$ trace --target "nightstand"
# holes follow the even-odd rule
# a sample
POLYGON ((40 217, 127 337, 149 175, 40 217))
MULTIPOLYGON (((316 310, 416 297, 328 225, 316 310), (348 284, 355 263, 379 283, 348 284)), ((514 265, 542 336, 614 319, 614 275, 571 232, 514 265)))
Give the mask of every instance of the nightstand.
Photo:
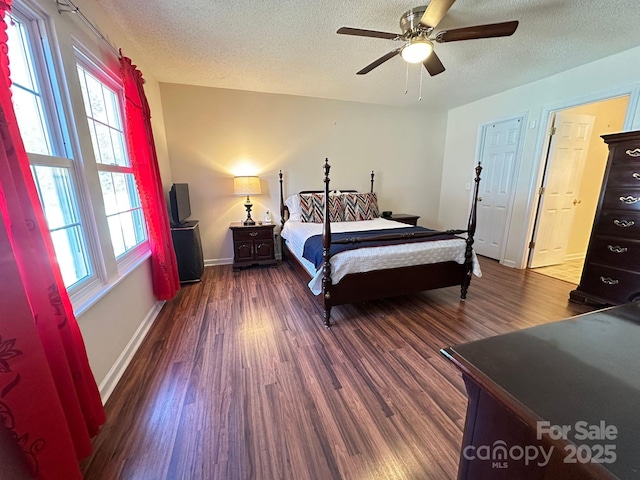
POLYGON ((234 256, 233 269, 237 270, 243 267, 249 266, 257 264, 262 265, 277 265, 277 261, 275 258, 275 253, 274 232, 275 224, 252 225, 246 226, 239 222, 230 223, 233 238, 234 256))
POLYGON ((420 216, 416 215, 401 213, 394 213, 388 217, 382 217, 391 220, 415 226, 417 225, 417 222, 420 216))

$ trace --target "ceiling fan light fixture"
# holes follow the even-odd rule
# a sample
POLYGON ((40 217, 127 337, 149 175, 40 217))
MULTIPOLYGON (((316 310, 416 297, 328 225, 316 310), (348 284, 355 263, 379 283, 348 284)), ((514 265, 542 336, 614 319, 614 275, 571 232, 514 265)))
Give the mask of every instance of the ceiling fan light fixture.
POLYGON ((433 51, 433 45, 431 41, 424 37, 418 37, 411 39, 409 43, 405 45, 401 52, 401 55, 404 60, 409 63, 421 63, 425 61, 433 51))

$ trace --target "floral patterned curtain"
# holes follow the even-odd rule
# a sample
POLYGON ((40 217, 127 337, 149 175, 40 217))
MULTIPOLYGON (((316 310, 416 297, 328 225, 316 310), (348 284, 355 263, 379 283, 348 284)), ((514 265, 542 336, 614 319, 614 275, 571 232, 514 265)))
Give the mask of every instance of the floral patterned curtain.
MULTIPOLYGON (((81 479, 78 460, 90 454, 92 449, 90 440, 106 420, 97 386, 89 366, 84 344, 64 285, 47 225, 33 180, 27 155, 22 142, 11 100, 6 27, 4 20, 0 26, 0 305, 0 428, 12 438, 22 451, 33 476, 40 478, 81 479)), ((0 0, 0 15, 10 8, 11 0, 0 0)))

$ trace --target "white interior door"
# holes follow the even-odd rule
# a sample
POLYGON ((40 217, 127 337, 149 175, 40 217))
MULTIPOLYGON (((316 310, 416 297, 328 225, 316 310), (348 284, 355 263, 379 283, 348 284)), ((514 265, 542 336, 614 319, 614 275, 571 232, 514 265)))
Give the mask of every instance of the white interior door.
POLYGON ((518 149, 522 123, 522 118, 515 118, 492 124, 485 125, 483 129, 480 159, 483 168, 481 177, 477 217, 477 228, 475 236, 474 249, 478 254, 500 260, 504 246, 511 202, 513 197, 513 181, 518 159, 518 149))
POLYGON ((563 263, 564 262, 579 193, 579 188, 595 119, 592 115, 561 113, 555 115, 547 158, 546 167, 539 206, 530 265, 532 268, 563 263))

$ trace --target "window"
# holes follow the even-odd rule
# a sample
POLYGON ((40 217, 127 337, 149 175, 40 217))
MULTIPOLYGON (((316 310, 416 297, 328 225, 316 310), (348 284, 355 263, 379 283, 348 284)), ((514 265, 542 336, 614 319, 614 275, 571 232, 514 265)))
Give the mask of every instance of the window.
POLYGON ((55 2, 36 0, 15 0, 11 11, 6 14, 13 103, 22 138, 30 160, 32 174, 49 228, 58 263, 76 314, 83 311, 149 255, 146 227, 132 167, 126 147, 122 107, 123 93, 117 72, 117 59, 97 49, 97 56, 87 47, 94 40, 76 28, 69 16, 60 16, 55 2))
POLYGON ((67 288, 90 275, 91 271, 85 243, 84 235, 79 217, 74 191, 69 168, 34 165, 32 171, 40 199, 50 231, 58 262, 60 266, 64 283, 67 288))
POLYGON ((37 23, 14 11, 6 15, 11 77, 12 82, 11 89, 16 116, 26 150, 30 155, 34 179, 45 214, 65 286, 69 289, 93 274, 81 216, 78 207, 74 174, 74 165, 71 159, 65 158, 64 143, 61 132, 61 122, 55 115, 56 110, 44 53, 38 46, 41 35, 37 23))
POLYGON ((114 254, 119 257, 146 240, 146 232, 142 210, 133 172, 126 150, 119 97, 113 89, 98 77, 104 78, 104 73, 97 70, 89 71, 89 67, 78 63, 77 70, 80 81, 85 110, 98 169, 114 254))

